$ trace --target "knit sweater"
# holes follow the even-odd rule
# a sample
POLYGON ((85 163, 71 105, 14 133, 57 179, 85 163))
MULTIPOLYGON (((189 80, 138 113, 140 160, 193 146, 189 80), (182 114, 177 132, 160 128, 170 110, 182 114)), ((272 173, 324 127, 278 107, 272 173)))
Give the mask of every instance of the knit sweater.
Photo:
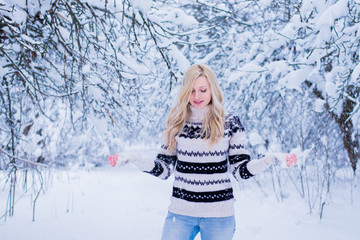
POLYGON ((177 143, 176 148, 172 153, 168 153, 165 146, 163 145, 155 160, 155 164, 152 170, 147 172, 162 179, 166 179, 172 174, 174 174, 174 179, 173 188, 170 205, 168 209, 171 213, 196 217, 226 217, 234 215, 234 201, 233 190, 230 179, 230 173, 234 176, 236 180, 247 179, 264 170, 269 166, 262 161, 250 160, 250 156, 246 148, 247 142, 246 134, 243 126, 237 116, 230 114, 226 115, 224 127, 225 132, 222 139, 210 147, 207 140, 200 136, 202 125, 202 120, 209 109, 206 107, 200 111, 191 107, 192 115, 186 122, 182 131, 177 137, 177 143))

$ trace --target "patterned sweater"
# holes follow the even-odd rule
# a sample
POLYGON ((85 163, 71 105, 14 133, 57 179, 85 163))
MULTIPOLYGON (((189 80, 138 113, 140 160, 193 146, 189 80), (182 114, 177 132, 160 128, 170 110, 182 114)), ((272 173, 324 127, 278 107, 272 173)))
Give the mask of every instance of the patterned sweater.
POLYGON ((182 132, 178 135, 176 150, 170 154, 166 151, 164 144, 156 158, 154 168, 147 172, 162 179, 167 179, 171 174, 175 175, 171 200, 168 210, 173 213, 178 214, 197 217, 225 217, 234 215, 234 202, 233 189, 230 180, 230 172, 237 180, 251 178, 255 174, 262 171, 268 167, 263 161, 255 161, 250 172, 248 166, 250 159, 249 154, 245 147, 247 144, 247 140, 245 130, 238 117, 234 115, 228 114, 225 119, 225 129, 224 136, 220 141, 209 148, 209 146, 200 135, 202 124, 202 119, 208 110, 207 106, 206 108, 199 110, 192 108, 192 116, 186 122, 182 132))

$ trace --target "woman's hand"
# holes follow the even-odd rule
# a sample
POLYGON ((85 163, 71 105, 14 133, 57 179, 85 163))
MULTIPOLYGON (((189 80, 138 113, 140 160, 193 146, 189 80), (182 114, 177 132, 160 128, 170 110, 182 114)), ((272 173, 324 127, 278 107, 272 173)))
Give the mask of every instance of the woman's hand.
POLYGON ((120 155, 116 154, 113 154, 115 155, 112 155, 107 158, 109 162, 109 163, 113 168, 115 166, 118 160, 118 156, 120 155))
POLYGON ((269 165, 280 165, 283 167, 291 167, 297 164, 297 157, 295 153, 268 153, 264 158, 264 162, 269 165))
POLYGON ((115 166, 117 167, 125 165, 129 163, 130 162, 139 168, 140 170, 145 171, 151 171, 154 167, 154 160, 152 160, 156 157, 152 158, 150 154, 150 156, 145 156, 141 154, 138 152, 132 151, 128 151, 130 152, 122 152, 108 157, 109 164, 114 167, 115 166))
POLYGON ((121 166, 127 164, 130 160, 128 155, 123 153, 119 153, 121 154, 116 154, 112 155, 107 158, 109 162, 109 164, 113 167, 117 166, 121 166))

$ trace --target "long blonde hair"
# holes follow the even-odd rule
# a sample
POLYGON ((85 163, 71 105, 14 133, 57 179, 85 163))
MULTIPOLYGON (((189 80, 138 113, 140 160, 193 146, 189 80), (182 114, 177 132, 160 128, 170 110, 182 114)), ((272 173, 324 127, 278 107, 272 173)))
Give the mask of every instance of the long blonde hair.
POLYGON ((219 141, 219 139, 223 137, 224 131, 225 113, 222 105, 223 99, 223 94, 217 80, 216 76, 209 66, 202 64, 195 64, 190 67, 184 75, 181 87, 176 104, 169 113, 166 129, 164 133, 165 137, 165 142, 168 152, 172 152, 176 146, 176 137, 182 130, 185 124, 187 117, 191 115, 191 112, 189 100, 192 92, 195 81, 198 77, 203 76, 208 80, 211 91, 211 100, 209 104, 209 110, 207 114, 204 118, 200 136, 205 136, 204 140, 209 139, 209 145, 211 146, 219 141))

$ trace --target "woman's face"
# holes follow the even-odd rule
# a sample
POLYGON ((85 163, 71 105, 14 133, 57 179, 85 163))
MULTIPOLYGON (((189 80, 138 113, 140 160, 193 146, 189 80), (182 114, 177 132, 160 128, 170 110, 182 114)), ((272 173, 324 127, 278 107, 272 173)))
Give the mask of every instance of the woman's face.
POLYGON ((199 76, 195 81, 189 102, 194 108, 200 110, 202 109, 210 103, 211 99, 211 91, 209 83, 206 77, 202 76, 199 76))

